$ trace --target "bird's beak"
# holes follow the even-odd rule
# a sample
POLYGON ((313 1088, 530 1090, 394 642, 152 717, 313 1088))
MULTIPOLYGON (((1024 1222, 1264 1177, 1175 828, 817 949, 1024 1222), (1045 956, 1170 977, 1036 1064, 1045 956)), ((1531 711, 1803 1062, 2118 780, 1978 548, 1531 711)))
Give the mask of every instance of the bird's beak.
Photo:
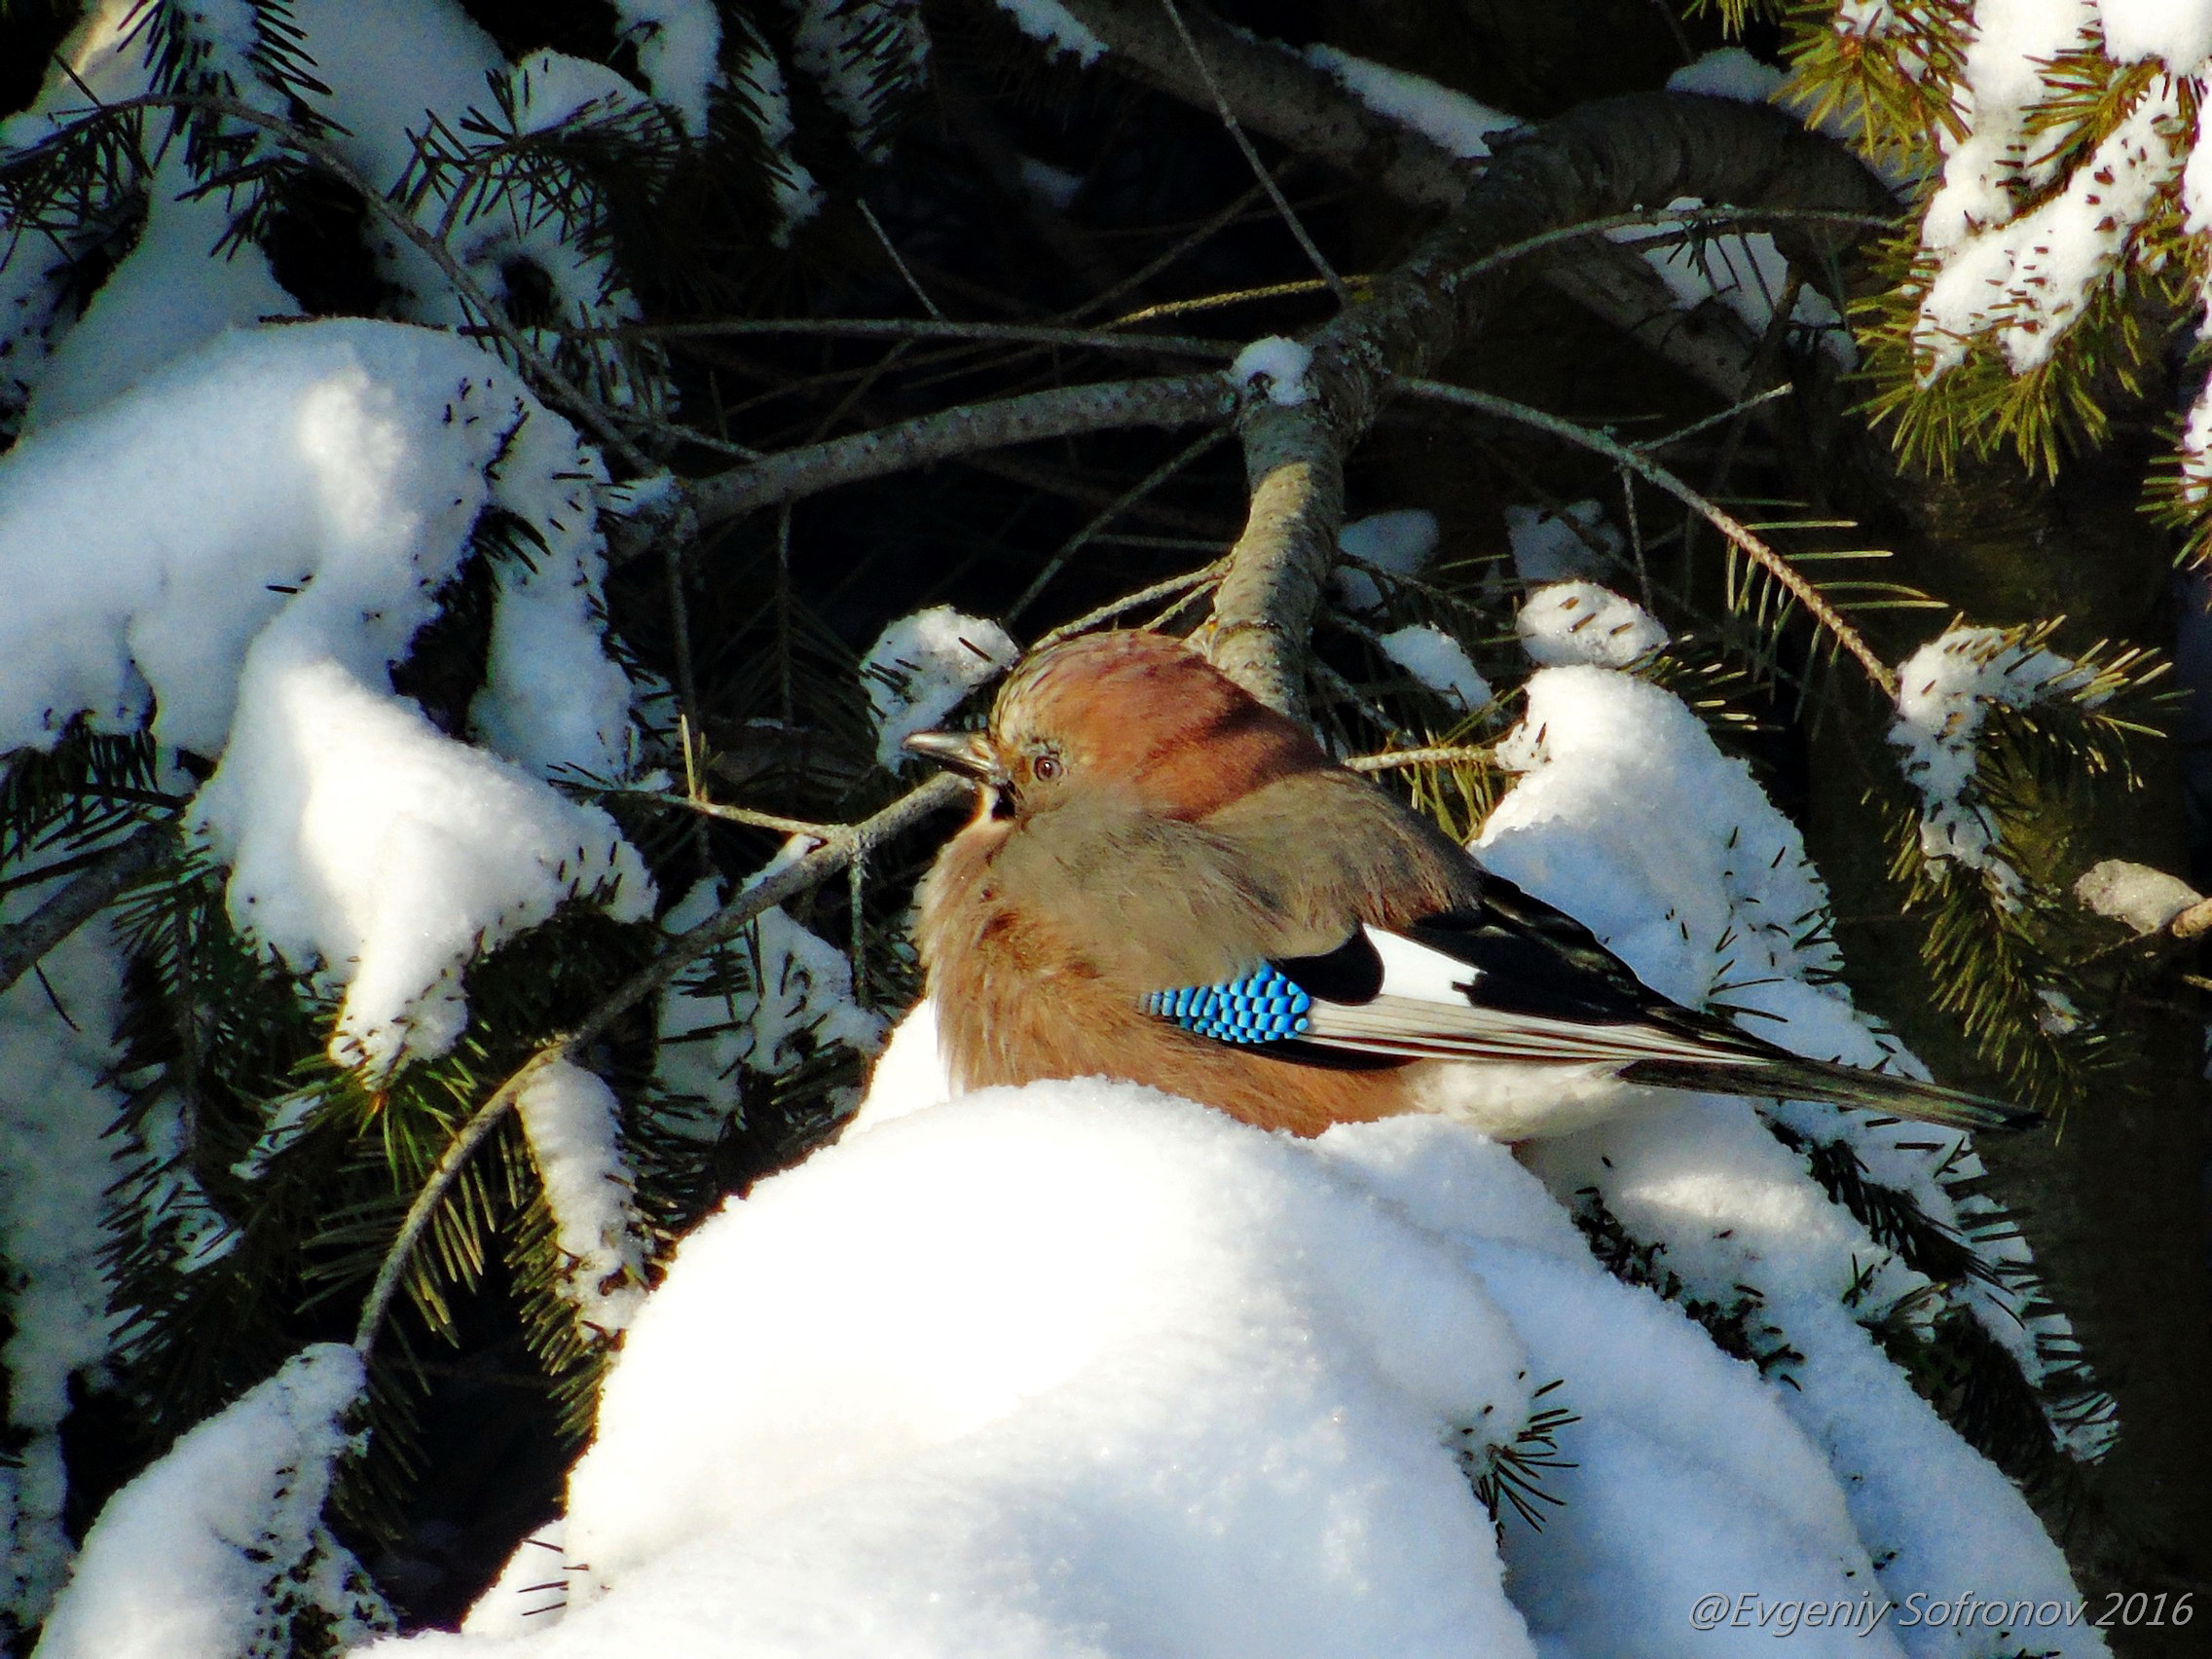
POLYGON ((985 734, 978 732, 925 731, 908 735, 903 742, 905 749, 969 777, 989 788, 1003 788, 1009 781, 1009 776, 985 734))

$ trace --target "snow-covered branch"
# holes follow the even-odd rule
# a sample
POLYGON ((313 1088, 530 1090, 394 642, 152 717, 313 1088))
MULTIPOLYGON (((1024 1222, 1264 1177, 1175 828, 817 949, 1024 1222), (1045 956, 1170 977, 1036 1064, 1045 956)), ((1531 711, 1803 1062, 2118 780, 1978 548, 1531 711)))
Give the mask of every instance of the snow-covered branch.
POLYGON ((357 1322, 353 1346, 364 1357, 372 1350, 408 1264, 436 1212, 471 1157, 542 1076, 576 1061, 621 1015, 669 983, 707 951, 732 940, 763 913, 846 868, 876 845, 966 796, 969 785, 946 774, 932 780, 741 892, 707 920, 671 940, 655 958, 592 1008, 571 1032, 544 1045, 499 1086, 457 1131, 414 1199, 380 1267, 357 1322))

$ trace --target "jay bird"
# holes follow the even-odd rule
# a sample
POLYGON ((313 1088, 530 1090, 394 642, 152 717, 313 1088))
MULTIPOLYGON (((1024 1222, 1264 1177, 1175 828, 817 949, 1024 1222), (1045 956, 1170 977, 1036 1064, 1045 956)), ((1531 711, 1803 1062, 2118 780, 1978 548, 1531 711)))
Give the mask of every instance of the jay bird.
POLYGON ((941 852, 919 891, 918 939, 949 1072, 961 1088, 1102 1074, 1151 1085, 1259 1125, 1310 1136, 1335 1124, 1417 1111, 1445 1113, 1506 1142, 1576 1130, 1674 1088, 1863 1107, 1950 1126, 1981 1128, 2033 1121, 2021 1108, 1929 1083, 1806 1058, 1649 990, 1580 923, 1482 868, 1437 827, 1360 775, 1334 763, 1308 730, 1258 701, 1175 639, 1128 631, 1078 638, 1029 657, 1001 687, 986 732, 914 734, 906 746, 976 780, 980 810, 941 852))

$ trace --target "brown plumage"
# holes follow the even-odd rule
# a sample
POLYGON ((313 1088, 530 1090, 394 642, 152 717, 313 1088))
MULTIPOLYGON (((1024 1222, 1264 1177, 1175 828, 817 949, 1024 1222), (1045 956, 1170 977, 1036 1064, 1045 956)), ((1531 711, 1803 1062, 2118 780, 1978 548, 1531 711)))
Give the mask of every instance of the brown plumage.
MULTIPOLYGON (((920 892, 919 940, 948 1067, 962 1088, 1100 1074, 1130 1079, 1216 1106, 1250 1124, 1301 1133, 1412 1110, 1447 1111, 1508 1140, 1575 1126, 1611 1114, 1657 1084, 1832 1099, 1953 1122, 1992 1122, 2010 1110, 1953 1091, 1802 1059, 1648 992, 1576 923, 1488 875, 1431 823, 1329 757, 1306 730, 1256 701, 1173 639, 1129 632, 1084 638, 1033 656, 1001 688, 986 734, 924 734, 911 745, 978 779, 979 813, 944 849, 920 892), (1395 960, 1382 986, 1313 1010, 1316 1032, 1336 1019, 1336 1034, 1269 1045, 1216 1040, 1146 1009, 1152 993, 1231 981, 1270 962, 1395 960)), ((1327 962, 1294 972, 1323 977, 1327 962)))

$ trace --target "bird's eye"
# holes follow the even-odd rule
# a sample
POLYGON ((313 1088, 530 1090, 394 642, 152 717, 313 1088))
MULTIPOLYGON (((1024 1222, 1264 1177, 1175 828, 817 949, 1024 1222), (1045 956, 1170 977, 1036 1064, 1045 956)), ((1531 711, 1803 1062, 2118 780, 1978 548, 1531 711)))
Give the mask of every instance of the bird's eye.
POLYGON ((1038 756, 1031 763, 1032 776, 1039 782, 1050 782, 1057 778, 1061 772, 1061 762, 1055 756, 1049 755, 1038 756))

